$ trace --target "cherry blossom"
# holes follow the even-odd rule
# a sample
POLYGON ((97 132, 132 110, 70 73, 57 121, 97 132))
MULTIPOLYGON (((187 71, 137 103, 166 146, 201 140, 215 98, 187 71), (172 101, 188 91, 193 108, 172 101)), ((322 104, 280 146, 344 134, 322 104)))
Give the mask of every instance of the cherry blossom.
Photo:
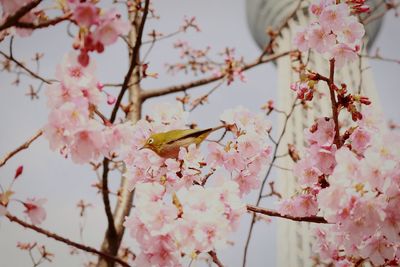
POLYGON ((328 31, 332 31, 336 33, 342 31, 346 20, 350 14, 350 11, 348 5, 344 3, 342 3, 335 5, 337 4, 330 5, 324 8, 319 16, 319 23, 320 23, 322 27, 326 28, 328 31))
POLYGON ((333 47, 332 52, 332 57, 335 59, 336 67, 339 68, 343 67, 346 64, 353 61, 357 58, 357 54, 355 50, 346 44, 338 44, 333 47))
POLYGON ((25 213, 26 213, 33 224, 39 224, 43 222, 45 220, 46 216, 46 212, 43 206, 47 201, 47 200, 42 198, 40 199, 30 198, 32 199, 27 199, 23 204, 25 208, 25 213))
POLYGON ((350 13, 350 7, 357 12, 362 9, 362 4, 358 0, 356 4, 349 1, 336 4, 336 1, 324 0, 319 1, 314 1, 310 6, 310 12, 316 16, 317 20, 313 21, 305 28, 298 30, 293 40, 294 45, 301 51, 305 52, 310 49, 319 53, 330 59, 335 59, 336 63, 336 68, 341 68, 346 64, 353 61, 357 58, 357 53, 361 47, 362 39, 365 33, 364 26, 358 20, 358 18, 350 13))

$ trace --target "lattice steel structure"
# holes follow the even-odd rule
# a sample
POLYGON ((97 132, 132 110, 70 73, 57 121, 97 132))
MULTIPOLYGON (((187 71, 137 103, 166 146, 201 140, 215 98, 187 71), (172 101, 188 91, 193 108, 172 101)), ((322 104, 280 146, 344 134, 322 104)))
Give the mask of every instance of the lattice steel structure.
MULTIPOLYGON (((293 12, 298 7, 296 14, 290 19, 277 40, 278 47, 276 52, 282 52, 295 49, 292 43, 292 39, 298 28, 306 26, 309 22, 308 9, 309 1, 303 1, 298 9, 299 0, 247 0, 247 12, 249 27, 254 39, 262 49, 270 41, 266 31, 267 27, 279 28, 293 12)), ((298 223, 281 220, 278 223, 277 246, 277 266, 282 267, 306 267, 313 266, 311 247, 313 237, 308 223, 298 223)), ((314 123, 315 118, 325 116, 331 116, 329 97, 315 98, 310 104, 312 108, 307 110, 300 108, 296 109, 288 122, 287 128, 279 154, 287 153, 287 143, 293 144, 300 148, 305 144, 304 130, 314 123)), ((335 73, 335 81, 347 83, 348 89, 354 91, 360 91, 362 95, 367 95, 373 101, 375 108, 379 109, 379 102, 372 78, 372 74, 366 59, 360 58, 352 64, 343 68, 335 73)), ((290 89, 290 84, 299 80, 299 74, 292 69, 295 63, 291 62, 290 57, 282 57, 275 62, 277 68, 278 84, 278 107, 288 113, 296 96, 290 89)), ((289 171, 280 170, 278 174, 277 187, 284 197, 291 197, 299 188, 295 179, 289 171)), ((308 67, 317 71, 324 75, 329 76, 329 61, 318 54, 311 52, 306 54, 304 60, 309 60, 308 67)), ((376 20, 367 26, 366 43, 370 46, 375 38, 381 25, 381 20, 376 20)), ((291 168, 293 164, 291 158, 287 157, 280 160, 277 165, 291 168)), ((318 91, 330 95, 327 86, 323 83, 319 83, 318 91)), ((369 1, 369 5, 373 8, 381 1, 369 1)), ((280 121, 280 127, 283 128, 283 121, 280 121)), ((347 119, 342 117, 342 122, 347 119)))

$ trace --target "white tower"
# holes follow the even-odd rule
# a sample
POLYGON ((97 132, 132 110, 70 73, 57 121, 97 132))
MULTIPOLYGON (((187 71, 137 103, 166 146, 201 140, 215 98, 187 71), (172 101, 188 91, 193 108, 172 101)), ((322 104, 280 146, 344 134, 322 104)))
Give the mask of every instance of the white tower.
MULTIPOLYGON (((306 223, 298 223, 281 220, 278 222, 277 245, 277 267, 309 267, 313 266, 311 247, 313 238, 310 232, 310 225, 306 223)), ((267 28, 278 29, 298 6, 300 0, 247 0, 247 14, 250 31, 258 45, 263 49, 270 39, 266 33, 267 28)), ((305 144, 303 133, 305 129, 313 124, 315 118, 323 116, 331 116, 330 102, 327 96, 320 100, 315 98, 311 103, 312 108, 308 110, 297 108, 288 123, 279 155, 287 152, 287 143, 293 144, 300 148, 305 144)), ((366 95, 373 101, 375 107, 380 107, 370 70, 366 59, 359 59, 349 66, 344 67, 340 71, 335 73, 335 80, 346 83, 349 89, 354 92, 360 90, 361 94, 366 95)), ((276 61, 278 82, 278 104, 279 108, 288 112, 296 96, 290 89, 290 84, 299 80, 298 73, 292 71, 292 64, 290 57, 282 57, 276 61)), ((278 48, 276 52, 294 50, 292 40, 297 28, 307 26, 310 20, 308 16, 308 6, 311 1, 302 1, 301 6, 283 30, 277 40, 278 48)), ((299 189, 295 178, 287 171, 278 171, 277 189, 285 197, 290 197, 299 189)), ((329 77, 328 61, 318 54, 311 52, 307 55, 309 62, 308 67, 317 71, 329 77)), ((366 26, 366 36, 369 48, 377 34, 381 25, 381 20, 376 20, 366 26)), ((291 158, 285 157, 277 165, 291 168, 293 164, 291 158)), ((318 91, 329 95, 328 89, 325 84, 319 83, 318 91)), ((369 6, 374 10, 375 5, 380 1, 368 1, 369 6)), ((282 129, 283 125, 281 120, 280 126, 282 129)))

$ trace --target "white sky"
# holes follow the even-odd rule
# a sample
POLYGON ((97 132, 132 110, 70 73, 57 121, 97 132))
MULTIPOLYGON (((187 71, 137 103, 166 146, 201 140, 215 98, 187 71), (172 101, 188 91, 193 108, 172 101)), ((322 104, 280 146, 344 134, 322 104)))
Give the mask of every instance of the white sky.
MULTIPOLYGON (((78 210, 74 207, 81 198, 95 206, 89 210, 83 239, 85 243, 98 247, 103 238, 106 221, 100 196, 91 186, 97 179, 89 166, 78 166, 49 150, 47 141, 42 138, 32 145, 30 149, 19 154, 0 169, 0 184, 5 188, 13 176, 15 170, 20 164, 24 164, 24 173, 14 187, 18 199, 36 196, 49 198, 46 207, 48 217, 42 226, 59 234, 80 241, 79 232, 78 210)), ((158 88, 190 80, 190 76, 179 75, 172 77, 165 74, 164 64, 178 61, 179 53, 172 49, 172 43, 177 40, 188 40, 195 48, 202 48, 209 45, 213 48, 211 55, 215 55, 227 46, 236 48, 237 55, 242 55, 248 62, 257 57, 259 51, 252 39, 247 28, 243 0, 198 1, 194 0, 170 0, 166 1, 154 1, 155 7, 161 17, 161 21, 151 21, 146 26, 146 30, 156 29, 164 33, 174 32, 181 24, 184 16, 197 16, 202 33, 189 33, 170 40, 161 41, 153 50, 148 60, 152 71, 160 72, 160 79, 145 81, 144 88, 158 88)), ((39 100, 32 101, 24 95, 27 91, 27 79, 18 87, 9 85, 14 77, 0 72, 0 119, 1 123, 0 140, 0 157, 23 142, 46 123, 48 110, 45 104, 46 100, 42 90, 39 100)), ((240 81, 229 87, 223 86, 210 97, 210 105, 198 108, 190 117, 202 127, 216 125, 218 116, 224 109, 242 105, 256 112, 269 99, 274 99, 276 95, 276 71, 271 64, 258 67, 246 73, 248 82, 244 83, 240 81)), ((56 254, 53 265, 45 264, 41 266, 80 266, 84 255, 70 257, 66 245, 51 241, 33 232, 10 223, 3 218, 0 222, 0 266, 32 266, 28 254, 15 248, 17 242, 37 241, 46 245, 50 251, 56 254)), ((28 39, 15 38, 14 53, 16 57, 29 63, 35 52, 46 52, 41 67, 41 73, 47 77, 53 77, 55 68, 63 55, 71 50, 72 40, 66 37, 65 24, 55 29, 42 30, 35 33, 28 39)), ((399 106, 400 92, 398 87, 400 66, 394 63, 371 62, 377 87, 386 117, 400 122, 400 111, 399 106)), ((271 224, 257 223, 249 257, 248 266, 275 266, 275 224, 280 220, 273 219, 271 224)), ((99 80, 103 82, 122 82, 127 66, 127 52, 123 42, 106 48, 106 52, 99 57, 96 56, 99 80)), ((374 47, 379 47, 382 55, 400 59, 400 22, 391 14, 385 20, 374 47)), ((240 230, 233 238, 237 245, 220 255, 226 266, 241 266, 243 243, 248 228, 249 216, 243 220, 240 230)), ((173 101, 175 96, 170 96, 145 103, 145 111, 157 101, 173 101)), ((14 203, 9 210, 23 218, 21 205, 14 203)), ((194 90, 195 94, 206 93, 213 85, 209 85, 194 90)), ((119 176, 115 175, 110 178, 113 190, 117 188, 119 176)), ((1 51, 7 51, 7 41, 0 44, 1 51)), ((128 244, 133 241, 127 235, 123 242, 128 244)), ((254 196, 249 196, 248 201, 253 202, 254 196)), ((32 85, 38 86, 38 82, 33 80, 32 85)))

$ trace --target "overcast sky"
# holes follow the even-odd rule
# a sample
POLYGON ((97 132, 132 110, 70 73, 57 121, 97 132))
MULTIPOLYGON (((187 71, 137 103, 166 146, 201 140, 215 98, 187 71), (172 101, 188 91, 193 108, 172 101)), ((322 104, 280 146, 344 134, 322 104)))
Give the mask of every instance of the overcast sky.
MULTIPOLYGON (((91 186, 96 180, 96 176, 89 166, 76 165, 48 149, 48 142, 42 137, 32 145, 30 149, 19 154, 0 169, 0 183, 4 188, 9 183, 17 166, 24 164, 24 173, 14 187, 18 199, 36 196, 49 198, 46 207, 48 215, 43 227, 77 241, 81 240, 79 234, 78 211, 75 206, 81 198, 95 206, 89 209, 83 239, 84 243, 98 247, 103 237, 106 222, 100 195, 91 186)), ((181 24, 184 16, 196 16, 202 31, 198 33, 191 32, 173 39, 162 41, 156 45, 149 57, 151 71, 159 72, 160 76, 157 80, 149 80, 144 83, 144 88, 157 88, 190 80, 190 76, 178 75, 173 77, 166 75, 164 63, 178 62, 179 53, 172 48, 172 43, 178 39, 188 41, 196 48, 212 47, 211 55, 215 55, 227 46, 236 48, 237 54, 250 61, 259 55, 258 48, 252 39, 247 27, 243 0, 184 0, 169 0, 167 1, 154 1, 155 8, 161 17, 160 21, 150 21, 146 26, 147 31, 154 29, 164 33, 174 32, 181 24)), ((25 95, 29 82, 25 77, 19 87, 10 85, 14 77, 0 72, 0 118, 1 124, 0 157, 23 142, 46 123, 48 111, 45 102, 46 100, 42 90, 39 100, 32 101, 25 95)), ((256 112, 269 99, 274 99, 276 95, 276 71, 271 64, 258 67, 246 73, 247 83, 237 82, 229 87, 224 86, 210 97, 210 105, 198 108, 190 117, 202 127, 216 125, 218 116, 224 109, 242 105, 256 112)), ((66 245, 51 241, 37 234, 10 223, 3 218, 0 222, 0 266, 31 266, 29 256, 15 248, 18 241, 26 242, 37 241, 49 247, 50 251, 55 253, 54 265, 43 264, 42 266, 80 266, 85 256, 69 256, 66 245)), ((66 24, 59 27, 35 32, 29 39, 15 38, 14 56, 29 63, 35 52, 44 52, 45 56, 42 62, 40 72, 46 77, 53 77, 55 67, 65 54, 71 50, 72 40, 66 37, 66 24)), ((400 110, 398 102, 400 98, 399 81, 400 65, 391 63, 373 61, 371 64, 386 119, 394 119, 400 122, 400 110)), ((271 224, 258 223, 252 245, 248 266, 275 266, 275 224, 280 220, 273 219, 271 224)), ((122 82, 127 66, 127 52, 123 42, 107 48, 105 53, 96 57, 99 81, 105 82, 122 82)), ((400 21, 391 14, 386 18, 374 46, 373 50, 379 47, 382 55, 400 59, 400 21)), ((244 218, 239 233, 231 238, 237 245, 221 254, 222 261, 228 266, 241 266, 243 242, 247 232, 249 219, 244 218)), ((173 101, 175 96, 170 96, 145 103, 145 112, 157 101, 173 101)), ((10 211, 23 217, 21 205, 14 203, 11 207, 10 211)), ((211 90, 213 85, 208 85, 194 90, 197 95, 211 90)), ((118 176, 111 176, 112 187, 115 191, 118 182, 118 176)), ((8 39, 0 44, 1 51, 6 51, 8 39)), ((124 244, 131 244, 132 240, 126 234, 124 244)), ((39 85, 38 81, 30 81, 35 86, 39 85)), ((253 195, 246 201, 253 202, 253 195)), ((107 89, 111 92, 118 89, 107 89)))

